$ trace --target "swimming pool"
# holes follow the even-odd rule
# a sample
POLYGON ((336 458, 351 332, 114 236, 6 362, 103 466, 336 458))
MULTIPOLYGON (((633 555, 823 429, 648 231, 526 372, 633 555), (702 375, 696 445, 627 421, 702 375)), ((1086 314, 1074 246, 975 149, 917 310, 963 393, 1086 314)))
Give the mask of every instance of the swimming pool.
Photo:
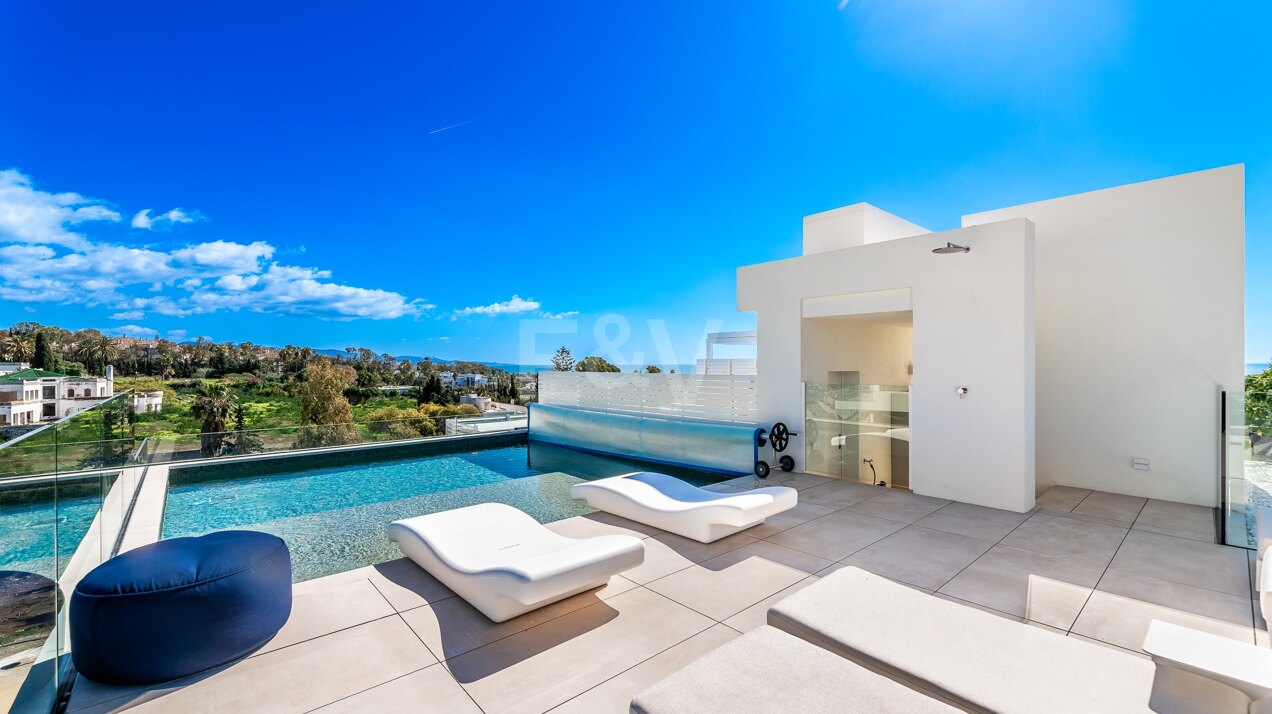
POLYGON ((411 448, 336 452, 319 455, 174 468, 170 473, 163 529, 164 538, 201 534, 221 529, 248 529, 273 533, 287 541, 293 560, 293 580, 300 581, 398 558, 402 554, 386 535, 387 525, 394 520, 486 502, 512 504, 544 523, 593 512, 585 503, 569 497, 572 484, 645 469, 667 472, 702 486, 730 477, 691 470, 648 465, 540 444, 525 445, 523 434, 519 444, 508 439, 494 440, 495 447, 475 449, 472 443, 492 444, 492 440, 427 444, 428 453, 412 453, 411 448))
POLYGON ((60 482, 57 486, 56 500, 52 484, 0 490, 0 570, 33 572, 54 580, 61 575, 92 523, 101 505, 102 483, 95 479, 79 482, 60 482))

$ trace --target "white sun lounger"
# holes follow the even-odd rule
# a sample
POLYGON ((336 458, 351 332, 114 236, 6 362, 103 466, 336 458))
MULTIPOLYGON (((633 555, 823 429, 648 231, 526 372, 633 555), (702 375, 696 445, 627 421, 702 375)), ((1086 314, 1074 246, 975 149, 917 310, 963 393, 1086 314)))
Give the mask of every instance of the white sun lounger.
POLYGON ((582 539, 567 538, 554 533, 517 508, 497 503, 487 503, 393 522, 388 529, 390 539, 398 543, 404 554, 496 623, 607 583, 611 576, 640 565, 644 559, 644 546, 640 539, 619 534, 582 539))
POLYGON ((668 475, 651 472, 638 472, 625 475, 576 484, 571 489, 572 498, 585 500, 594 508, 705 543, 709 543, 762 523, 766 518, 797 506, 798 492, 790 487, 765 487, 741 493, 722 493, 699 488, 668 475))

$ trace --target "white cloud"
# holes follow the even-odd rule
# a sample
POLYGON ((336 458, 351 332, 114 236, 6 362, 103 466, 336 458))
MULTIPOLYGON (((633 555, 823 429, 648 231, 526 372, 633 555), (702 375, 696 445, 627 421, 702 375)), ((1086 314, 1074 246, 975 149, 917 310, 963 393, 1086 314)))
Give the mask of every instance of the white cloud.
POLYGON ((513 314, 533 311, 540 308, 541 304, 533 299, 527 300, 515 295, 507 301, 494 303, 484 306, 468 307, 455 311, 454 317, 462 317, 474 315, 495 316, 505 314, 513 314))
POLYGON ((549 311, 542 311, 541 316, 547 319, 556 320, 569 319, 575 317, 579 314, 578 311, 566 311, 554 313, 549 311))
POLYGON ((147 230, 160 230, 168 228, 175 224, 192 223, 198 220, 203 220, 202 215, 196 212, 187 212, 180 208, 174 208, 168 211, 154 216, 150 215, 152 209, 147 208, 137 212, 133 217, 130 224, 132 228, 147 230))
MULTIPOLYGON (((436 306, 390 291, 334 283, 333 272, 311 267, 284 265, 272 260, 280 251, 265 241, 242 243, 224 240, 165 247, 136 247, 103 242, 67 229, 86 221, 119 221, 119 214, 98 202, 71 193, 51 194, 34 188, 29 178, 14 170, 0 171, 0 300, 27 303, 45 302, 108 306, 118 319, 139 319, 147 313, 182 316, 227 310, 309 315, 331 319, 389 319, 422 313, 436 306)), ((176 210, 152 217, 144 210, 133 217, 152 227, 161 219, 170 223, 195 221, 198 217, 176 210)))
POLYGON ((133 324, 129 324, 118 327, 103 330, 103 334, 108 336, 123 337, 130 337, 138 339, 155 339, 159 334, 157 330, 152 329, 133 324))
POLYGON ((15 169, 0 170, 0 241, 24 244, 42 244, 81 248, 88 244, 87 239, 78 233, 68 230, 68 226, 94 221, 119 222, 121 215, 98 201, 73 193, 49 193, 36 189, 30 179, 15 169))
POLYGON ((174 342, 179 342, 184 340, 189 332, 183 329, 174 329, 168 331, 166 334, 167 339, 174 342))

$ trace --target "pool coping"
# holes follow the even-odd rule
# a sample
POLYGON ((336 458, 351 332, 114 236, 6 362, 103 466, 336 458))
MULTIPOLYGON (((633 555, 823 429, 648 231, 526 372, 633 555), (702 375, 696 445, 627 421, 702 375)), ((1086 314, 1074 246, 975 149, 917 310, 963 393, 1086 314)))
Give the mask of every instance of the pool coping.
POLYGON ((503 431, 473 434, 436 436, 345 445, 338 445, 253 454, 249 454, 165 462, 158 464, 178 470, 193 467, 250 462, 352 451, 360 451, 381 448, 398 448, 429 443, 492 440, 519 433, 528 435, 528 429, 511 429, 503 431))

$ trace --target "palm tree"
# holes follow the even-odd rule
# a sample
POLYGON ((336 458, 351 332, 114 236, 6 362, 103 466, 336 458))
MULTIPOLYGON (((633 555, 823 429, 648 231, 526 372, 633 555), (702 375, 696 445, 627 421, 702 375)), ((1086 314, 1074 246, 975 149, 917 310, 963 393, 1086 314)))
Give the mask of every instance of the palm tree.
POLYGON ((200 385, 190 412, 192 416, 202 421, 201 432, 201 450, 207 455, 218 455, 221 450, 227 429, 226 425, 237 404, 235 396, 224 382, 209 383, 205 382, 200 385))
POLYGON ((96 335, 88 337, 80 343, 77 354, 87 365, 97 367, 97 374, 103 374, 107 364, 118 357, 118 349, 110 338, 103 335, 96 335))
POLYGON ((0 348, 6 359, 19 362, 30 361, 34 351, 34 339, 31 333, 23 334, 9 334, 0 341, 0 348))

